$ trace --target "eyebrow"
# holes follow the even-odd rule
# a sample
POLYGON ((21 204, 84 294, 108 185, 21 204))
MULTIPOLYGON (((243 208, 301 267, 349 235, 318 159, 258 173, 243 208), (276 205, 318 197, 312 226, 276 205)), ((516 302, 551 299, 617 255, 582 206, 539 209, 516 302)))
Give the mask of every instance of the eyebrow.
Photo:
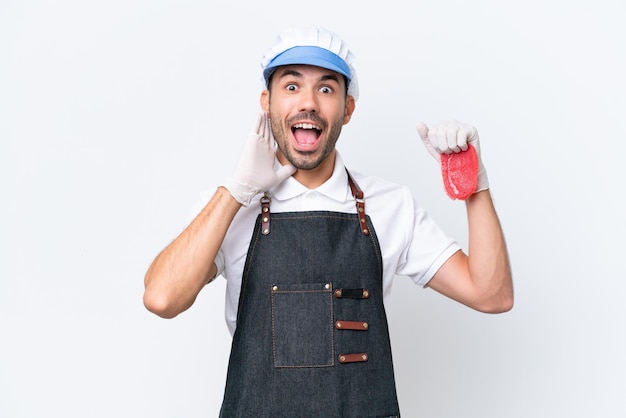
MULTIPOLYGON (((303 77, 302 73, 292 69, 287 69, 278 77, 281 78, 291 75, 297 78, 301 78, 303 77)), ((339 83, 339 78, 336 74, 332 73, 327 73, 329 74, 325 74, 319 78, 319 81, 333 80, 339 83)))

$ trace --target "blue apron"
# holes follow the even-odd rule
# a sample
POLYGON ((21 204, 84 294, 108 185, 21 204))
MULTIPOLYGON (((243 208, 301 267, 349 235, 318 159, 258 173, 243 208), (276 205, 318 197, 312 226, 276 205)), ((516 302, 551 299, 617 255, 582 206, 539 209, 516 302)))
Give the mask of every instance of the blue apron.
POLYGON ((224 397, 219 417, 299 418, 368 417, 400 417, 399 413, 386 315, 383 304, 382 283, 382 259, 377 238, 370 219, 365 213, 362 192, 348 174, 351 189, 356 200, 357 214, 322 211, 270 213, 270 198, 266 195, 262 200, 262 211, 257 219, 244 268, 237 317, 237 325, 232 344, 224 397))

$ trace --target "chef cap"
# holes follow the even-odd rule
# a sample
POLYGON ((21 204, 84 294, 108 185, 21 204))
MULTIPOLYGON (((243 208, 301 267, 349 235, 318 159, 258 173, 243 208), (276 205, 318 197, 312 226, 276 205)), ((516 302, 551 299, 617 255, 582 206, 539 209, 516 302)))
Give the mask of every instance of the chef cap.
POLYGON ((299 64, 312 65, 332 70, 345 76, 348 84, 348 94, 352 95, 356 101, 358 97, 358 84, 355 70, 352 64, 354 57, 346 43, 335 34, 319 26, 308 28, 292 28, 285 30, 279 34, 274 44, 264 55, 262 61, 263 75, 266 85, 270 77, 277 67, 286 65, 299 64))

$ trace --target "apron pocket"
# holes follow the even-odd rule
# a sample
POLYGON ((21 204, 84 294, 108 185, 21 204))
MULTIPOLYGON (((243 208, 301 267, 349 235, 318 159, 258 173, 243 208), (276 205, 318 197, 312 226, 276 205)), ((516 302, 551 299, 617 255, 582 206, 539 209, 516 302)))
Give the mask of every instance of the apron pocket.
POLYGON ((333 302, 332 283, 317 283, 313 284, 295 284, 283 285, 279 284, 271 286, 272 332, 274 366, 278 368, 309 367, 328 367, 334 365, 333 339, 334 322, 333 317, 333 302))

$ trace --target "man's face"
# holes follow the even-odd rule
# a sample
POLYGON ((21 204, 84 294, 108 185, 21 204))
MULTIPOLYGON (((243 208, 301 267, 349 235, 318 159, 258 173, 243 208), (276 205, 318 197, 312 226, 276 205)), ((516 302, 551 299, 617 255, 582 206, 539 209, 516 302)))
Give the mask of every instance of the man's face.
POLYGON ((262 107, 269 115, 274 136, 278 146, 277 156, 283 165, 288 162, 301 170, 313 170, 334 154, 334 149, 343 125, 349 121, 354 108, 354 100, 352 96, 346 96, 345 78, 339 73, 318 67, 306 65, 291 65, 278 68, 272 76, 271 91, 264 91, 261 98, 262 107))

